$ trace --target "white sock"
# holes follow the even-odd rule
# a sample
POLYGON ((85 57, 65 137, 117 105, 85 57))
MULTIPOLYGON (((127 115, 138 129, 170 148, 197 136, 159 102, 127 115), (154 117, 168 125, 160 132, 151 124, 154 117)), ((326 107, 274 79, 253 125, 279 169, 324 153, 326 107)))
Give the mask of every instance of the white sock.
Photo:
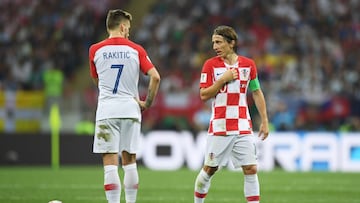
POLYGON ((139 179, 136 162, 135 163, 124 166, 123 165, 124 173, 124 187, 126 203, 134 203, 136 202, 138 187, 139 179))
POLYGON ((245 199, 246 197, 248 203, 259 203, 260 201, 260 191, 258 178, 257 174, 254 174, 250 175, 245 175, 244 178, 244 191, 245 199))
POLYGON ((196 179, 195 183, 194 202, 195 203, 203 203, 210 187, 211 183, 211 177, 202 169, 199 173, 196 179))
POLYGON ((106 197, 108 201, 108 203, 120 203, 121 186, 118 171, 118 166, 114 165, 107 165, 105 166, 104 167, 104 188, 106 197))

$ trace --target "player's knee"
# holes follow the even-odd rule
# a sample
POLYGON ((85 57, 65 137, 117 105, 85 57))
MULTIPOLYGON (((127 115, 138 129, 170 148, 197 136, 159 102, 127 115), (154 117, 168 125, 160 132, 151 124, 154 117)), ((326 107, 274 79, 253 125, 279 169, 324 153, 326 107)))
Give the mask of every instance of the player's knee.
POLYGON ((103 161, 103 165, 116 165, 116 167, 119 163, 118 162, 118 154, 116 153, 104 153, 102 156, 103 161))
POLYGON ((248 165, 246 166, 242 166, 243 172, 246 176, 247 175, 256 174, 257 172, 257 166, 255 165, 248 165))
POLYGON ((218 169, 218 167, 216 167, 204 166, 204 168, 203 168, 206 173, 210 176, 212 176, 218 169))
POLYGON ((124 165, 128 165, 136 162, 136 154, 131 154, 126 151, 122 151, 122 158, 121 156, 122 164, 124 165))

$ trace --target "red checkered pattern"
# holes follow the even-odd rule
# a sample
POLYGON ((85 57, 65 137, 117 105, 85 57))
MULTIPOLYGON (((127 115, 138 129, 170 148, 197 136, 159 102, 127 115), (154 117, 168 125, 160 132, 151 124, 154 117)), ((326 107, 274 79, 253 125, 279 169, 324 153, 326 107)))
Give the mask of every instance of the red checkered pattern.
POLYGON ((252 133, 252 123, 248 108, 246 94, 249 82, 251 80, 256 78, 257 72, 254 61, 248 58, 239 56, 238 59, 238 63, 233 65, 228 65, 219 57, 214 57, 206 61, 203 67, 200 82, 200 88, 206 88, 212 85, 215 81, 219 79, 226 70, 230 68, 237 68, 239 77, 235 80, 225 85, 218 93, 212 103, 212 111, 213 113, 211 118, 208 133, 214 135, 221 135, 248 134, 252 133))

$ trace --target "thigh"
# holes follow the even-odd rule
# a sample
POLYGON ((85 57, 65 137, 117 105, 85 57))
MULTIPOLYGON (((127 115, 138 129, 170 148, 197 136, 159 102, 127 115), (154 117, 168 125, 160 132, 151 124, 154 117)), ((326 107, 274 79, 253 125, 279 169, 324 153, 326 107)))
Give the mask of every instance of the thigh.
POLYGON ((231 159, 234 166, 236 168, 247 165, 256 165, 257 163, 257 151, 254 136, 252 135, 245 135, 243 136, 238 136, 236 139, 232 152, 231 159))
POLYGON ((120 122, 120 126, 121 130, 120 137, 119 148, 120 152, 126 151, 130 154, 136 154, 138 150, 139 146, 140 137, 141 131, 141 126, 140 122, 136 119, 121 119, 120 122))
POLYGON ((219 166, 224 165, 226 164, 230 155, 233 144, 233 142, 234 136, 218 136, 208 135, 206 148, 205 155, 205 159, 204 163, 206 166, 215 167, 219 166))

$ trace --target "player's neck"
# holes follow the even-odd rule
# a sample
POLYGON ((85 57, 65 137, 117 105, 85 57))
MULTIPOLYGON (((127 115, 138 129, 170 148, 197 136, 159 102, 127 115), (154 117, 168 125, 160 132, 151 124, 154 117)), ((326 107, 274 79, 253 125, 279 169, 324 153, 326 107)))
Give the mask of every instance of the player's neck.
POLYGON ((236 63, 238 59, 238 55, 235 53, 231 53, 227 55, 224 57, 224 62, 230 65, 232 65, 236 63))
POLYGON ((126 38, 122 35, 111 35, 110 33, 109 38, 126 38))
POLYGON ((125 38, 125 34, 120 31, 111 31, 113 32, 109 32, 109 38, 115 38, 120 37, 121 38, 125 38))

